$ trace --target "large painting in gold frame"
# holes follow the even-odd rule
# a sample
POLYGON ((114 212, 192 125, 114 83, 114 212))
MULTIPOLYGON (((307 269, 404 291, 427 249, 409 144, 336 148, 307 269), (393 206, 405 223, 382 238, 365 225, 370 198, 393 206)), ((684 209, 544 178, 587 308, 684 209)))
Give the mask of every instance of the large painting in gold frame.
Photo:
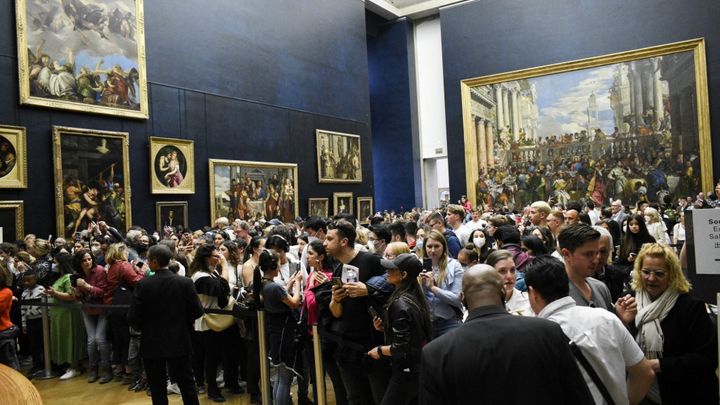
POLYGON ((209 171, 211 223, 220 217, 226 217, 231 221, 236 219, 253 220, 279 218, 284 222, 292 222, 298 215, 298 181, 297 164, 213 159, 209 159, 209 171))
POLYGON ((316 150, 318 169, 318 178, 320 183, 362 183, 362 165, 360 136, 351 134, 316 129, 316 150))
POLYGON ((148 118, 148 100, 144 32, 143 0, 95 0, 91 2, 75 0, 60 1, 32 0, 16 0, 16 10, 20 103, 24 104, 77 111, 136 118, 148 118))
POLYGON ((194 158, 194 142, 189 140, 155 137, 150 137, 150 185, 152 194, 191 194, 195 193, 194 158))
POLYGON ((607 205, 611 199, 622 199, 624 204, 634 204, 637 200, 666 201, 712 189, 712 171, 708 94, 704 38, 691 40, 545 66, 461 80, 467 197, 474 203, 489 207, 500 206, 521 207, 537 200, 547 200, 560 205, 569 201, 584 199, 607 205))
POLYGON ((54 126, 53 132, 56 212, 57 235, 67 238, 72 238, 76 232, 86 229, 90 222, 104 221, 110 226, 126 232, 132 223, 131 214, 131 199, 128 145, 128 132, 115 132, 54 126))

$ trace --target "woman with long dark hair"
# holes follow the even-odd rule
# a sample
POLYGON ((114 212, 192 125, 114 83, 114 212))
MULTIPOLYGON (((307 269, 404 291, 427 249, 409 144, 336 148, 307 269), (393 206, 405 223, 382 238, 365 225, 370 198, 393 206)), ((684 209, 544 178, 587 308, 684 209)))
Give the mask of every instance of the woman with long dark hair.
POLYGON ((263 274, 262 280, 263 288, 262 297, 267 318, 266 328, 272 366, 277 368, 273 384, 273 404, 278 405, 287 405, 292 404, 290 391, 293 374, 292 370, 296 362, 297 348, 295 342, 295 336, 297 321, 292 309, 299 308, 303 300, 299 289, 294 288, 296 284, 302 282, 302 273, 297 272, 287 281, 287 286, 283 287, 274 281, 280 270, 279 256, 275 252, 268 250, 263 250, 259 257, 259 267, 263 274))
POLYGON ((639 214, 635 214, 628 218, 624 236, 616 264, 631 269, 633 266, 637 255, 641 249, 643 244, 648 243, 655 243, 655 240, 649 233, 643 216, 639 214))
MULTIPOLYGON (((190 266, 191 278, 194 282, 197 293, 204 308, 222 309, 228 305, 230 290, 228 283, 215 269, 220 265, 225 266, 224 258, 214 245, 208 244, 198 248, 195 256, 190 266)), ((208 398, 215 402, 225 402, 216 381, 217 370, 221 360, 222 352, 222 332, 215 332, 202 316, 195 321, 194 329, 199 333, 200 343, 204 352, 204 376, 200 368, 199 360, 202 356, 201 352, 192 354, 199 359, 196 363, 194 360, 196 382, 199 386, 206 382, 208 398)))
POLYGON ((492 246, 494 242, 485 229, 476 229, 471 232, 469 239, 469 243, 473 243, 474 249, 478 254, 478 263, 484 263, 488 255, 493 251, 492 246))
MULTIPOLYGON (((87 347, 89 363, 88 382, 92 383, 100 379, 100 385, 110 382, 113 378, 110 366, 110 346, 106 338, 107 322, 105 310, 101 308, 83 307, 82 311, 87 337, 87 347)), ((77 281, 76 294, 84 303, 102 304, 104 295, 107 288, 107 274, 104 268, 98 265, 89 249, 81 249, 74 254, 73 261, 73 267, 80 277, 77 281)))
POLYGON ((422 348, 432 337, 433 331, 429 308, 423 292, 417 280, 422 270, 422 264, 413 254, 401 254, 393 260, 381 260, 387 272, 387 281, 396 288, 388 300, 383 318, 374 317, 373 321, 376 329, 385 333, 385 345, 378 346, 367 353, 370 357, 377 360, 389 358, 392 368, 392 375, 381 404, 390 405, 416 403, 419 387, 419 370, 422 348))

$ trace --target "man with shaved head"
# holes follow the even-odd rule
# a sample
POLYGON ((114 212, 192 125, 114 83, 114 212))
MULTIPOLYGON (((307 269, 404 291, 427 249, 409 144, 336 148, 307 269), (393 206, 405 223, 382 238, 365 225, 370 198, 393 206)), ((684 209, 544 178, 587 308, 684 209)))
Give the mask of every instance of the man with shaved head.
POLYGON ((504 293, 502 279, 492 266, 478 263, 464 273, 462 287, 462 299, 469 312, 465 323, 460 327, 430 342, 423 348, 420 382, 420 404, 461 403, 480 403, 512 405, 539 404, 592 404, 593 400, 573 357, 568 344, 568 339, 557 324, 543 319, 511 316, 504 308, 504 293), (516 376, 523 376, 522 389, 518 389, 516 376))

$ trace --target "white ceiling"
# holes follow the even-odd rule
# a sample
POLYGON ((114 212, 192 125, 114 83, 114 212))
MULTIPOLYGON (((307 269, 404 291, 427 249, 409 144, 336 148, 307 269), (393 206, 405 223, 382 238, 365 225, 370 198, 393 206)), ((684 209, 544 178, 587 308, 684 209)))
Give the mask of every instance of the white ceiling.
POLYGON ((463 2, 469 0, 365 0, 367 9, 388 19, 393 19, 403 17, 407 17, 415 19, 432 15, 438 13, 439 8, 453 4, 463 2))

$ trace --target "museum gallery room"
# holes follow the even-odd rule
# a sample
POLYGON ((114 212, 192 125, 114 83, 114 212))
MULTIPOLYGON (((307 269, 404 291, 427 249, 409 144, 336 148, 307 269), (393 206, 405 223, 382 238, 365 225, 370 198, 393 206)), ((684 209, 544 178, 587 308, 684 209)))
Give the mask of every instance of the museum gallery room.
POLYGON ((720 144, 714 135, 720 124, 720 38, 720 2, 709 0, 40 0, 7 0, 0 5, 0 399, 1 404, 336 404, 719 404, 717 304, 720 300, 720 193, 720 144))

